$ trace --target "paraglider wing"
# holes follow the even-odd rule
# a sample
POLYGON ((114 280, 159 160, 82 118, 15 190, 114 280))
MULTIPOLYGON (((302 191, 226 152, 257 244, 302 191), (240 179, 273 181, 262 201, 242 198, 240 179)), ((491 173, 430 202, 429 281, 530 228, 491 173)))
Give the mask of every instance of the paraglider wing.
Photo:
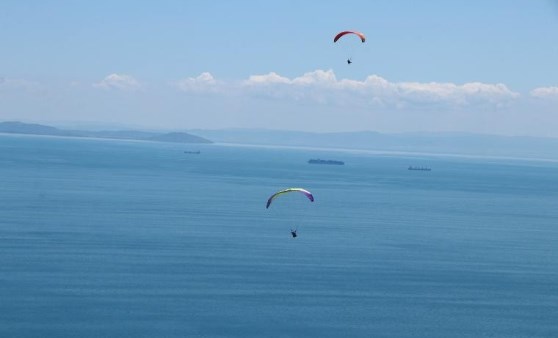
POLYGON ((361 40, 363 44, 364 43, 366 39, 364 34, 359 32, 353 31, 345 31, 338 33, 334 38, 334 43, 338 41, 340 38, 348 34, 354 34, 358 36, 361 40))
POLYGON ((304 189, 300 188, 288 188, 283 190, 282 190, 275 193, 271 196, 269 198, 267 201, 266 208, 269 208, 273 200, 277 197, 283 194, 293 192, 298 192, 303 194, 312 202, 314 202, 314 198, 312 194, 308 191, 304 189))

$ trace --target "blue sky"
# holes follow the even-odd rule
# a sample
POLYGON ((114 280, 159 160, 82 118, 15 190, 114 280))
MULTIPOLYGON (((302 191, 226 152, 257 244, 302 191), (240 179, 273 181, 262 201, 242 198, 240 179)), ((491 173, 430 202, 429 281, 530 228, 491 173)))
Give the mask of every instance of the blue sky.
POLYGON ((374 130, 384 132, 427 131, 463 131, 513 135, 558 136, 558 0, 486 1, 229 1, 7 1, 0 6, 0 120, 18 120, 63 125, 113 125, 147 129, 242 128, 261 128, 318 131, 374 130), (334 45, 332 39, 336 32, 348 29, 366 33, 367 41, 364 45, 351 37, 334 45), (354 64, 346 65, 346 57, 352 57, 354 64))

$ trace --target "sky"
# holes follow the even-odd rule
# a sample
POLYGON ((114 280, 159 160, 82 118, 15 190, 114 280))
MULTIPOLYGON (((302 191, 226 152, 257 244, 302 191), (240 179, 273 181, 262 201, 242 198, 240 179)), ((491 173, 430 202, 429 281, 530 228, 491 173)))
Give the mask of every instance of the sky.
POLYGON ((411 132, 461 132, 558 137, 558 0, 420 1, 403 0, 379 1, 289 1, 226 0, 97 1, 3 0, 0 6, 0 121, 14 120, 58 126, 158 130, 257 128, 320 132, 373 131, 388 133, 411 132), (344 30, 360 31, 367 36, 365 44, 350 34, 333 44, 335 34, 344 30))

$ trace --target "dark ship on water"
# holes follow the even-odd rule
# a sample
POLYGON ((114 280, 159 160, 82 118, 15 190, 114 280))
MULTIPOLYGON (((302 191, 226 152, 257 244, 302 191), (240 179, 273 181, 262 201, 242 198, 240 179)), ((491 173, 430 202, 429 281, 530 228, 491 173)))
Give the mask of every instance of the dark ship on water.
POLYGON ((427 167, 411 166, 410 167, 409 165, 408 170, 423 171, 431 171, 431 168, 427 167))
POLYGON ((310 164, 318 164, 337 165, 344 165, 344 163, 343 161, 335 160, 329 160, 315 159, 311 159, 307 162, 310 164))

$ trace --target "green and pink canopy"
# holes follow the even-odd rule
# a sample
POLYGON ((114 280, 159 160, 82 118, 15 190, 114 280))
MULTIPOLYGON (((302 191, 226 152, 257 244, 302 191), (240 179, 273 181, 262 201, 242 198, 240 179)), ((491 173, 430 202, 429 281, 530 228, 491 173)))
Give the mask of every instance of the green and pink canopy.
POLYGON ((267 202, 266 208, 269 208, 274 199, 283 194, 287 193, 296 192, 304 194, 311 202, 314 202, 314 198, 311 192, 302 188, 288 188, 277 192, 270 196, 267 202))

